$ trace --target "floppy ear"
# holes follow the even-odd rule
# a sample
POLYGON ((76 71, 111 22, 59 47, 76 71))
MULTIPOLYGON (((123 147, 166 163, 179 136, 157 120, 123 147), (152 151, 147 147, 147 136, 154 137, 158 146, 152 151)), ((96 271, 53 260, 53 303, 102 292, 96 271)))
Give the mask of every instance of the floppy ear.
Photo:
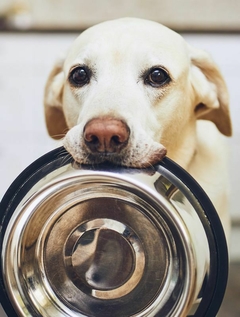
POLYGON ((199 50, 189 46, 191 61, 192 62, 191 69, 191 80, 192 86, 194 90, 196 99, 195 114, 198 119, 202 119, 209 120, 215 123, 215 124, 221 133, 227 136, 231 136, 232 130, 230 115, 229 110, 229 98, 227 88, 224 80, 217 66, 212 59, 209 54, 201 50, 199 50))
POLYGON ((64 59, 61 59, 55 64, 49 76, 45 87, 44 102, 45 117, 47 129, 50 136, 55 139, 61 139, 65 135, 68 130, 67 124, 64 115, 62 107, 62 99, 64 79, 63 68, 64 59))

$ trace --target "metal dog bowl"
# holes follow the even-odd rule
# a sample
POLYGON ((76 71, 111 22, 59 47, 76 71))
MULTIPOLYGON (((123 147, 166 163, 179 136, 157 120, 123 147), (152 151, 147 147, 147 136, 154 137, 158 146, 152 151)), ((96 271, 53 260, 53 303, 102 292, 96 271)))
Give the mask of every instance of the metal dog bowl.
POLYGON ((1 221, 0 245, 1 249, 1 302, 8 316, 49 316, 53 317, 80 316, 118 317, 135 316, 215 316, 221 303, 225 290, 228 272, 228 258, 225 237, 217 214, 207 196, 199 186, 184 170, 168 159, 151 168, 143 170, 103 165, 95 167, 77 165, 62 147, 45 155, 32 164, 15 180, 6 193, 0 205, 1 221))

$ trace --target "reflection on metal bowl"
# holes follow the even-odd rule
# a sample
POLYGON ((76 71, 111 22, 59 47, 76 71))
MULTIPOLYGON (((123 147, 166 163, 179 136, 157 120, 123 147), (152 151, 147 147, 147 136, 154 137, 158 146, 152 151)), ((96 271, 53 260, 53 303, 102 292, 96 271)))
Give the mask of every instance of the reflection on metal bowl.
POLYGON ((215 316, 221 303, 225 290, 228 272, 228 258, 225 237, 217 214, 207 196, 195 181, 182 169, 169 159, 165 159, 157 165, 147 169, 133 169, 107 165, 91 166, 80 166, 74 162, 67 152, 60 148, 43 156, 22 172, 7 191, 0 205, 1 219, 1 302, 8 316, 97 316, 101 317, 146 316, 215 316))

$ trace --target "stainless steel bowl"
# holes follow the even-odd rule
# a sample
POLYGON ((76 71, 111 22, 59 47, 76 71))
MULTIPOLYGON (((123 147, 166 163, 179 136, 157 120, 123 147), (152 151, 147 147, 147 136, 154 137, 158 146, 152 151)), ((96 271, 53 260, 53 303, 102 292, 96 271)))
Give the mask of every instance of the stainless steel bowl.
POLYGON ((151 168, 143 170, 105 165, 93 166, 78 166, 62 147, 45 155, 27 168, 15 181, 7 191, 0 205, 1 221, 1 302, 8 316, 52 316, 56 317, 77 316, 121 317, 128 316, 215 316, 221 303, 225 290, 228 272, 228 259, 226 243, 222 227, 216 212, 208 198, 201 188, 184 170, 168 159, 151 168))

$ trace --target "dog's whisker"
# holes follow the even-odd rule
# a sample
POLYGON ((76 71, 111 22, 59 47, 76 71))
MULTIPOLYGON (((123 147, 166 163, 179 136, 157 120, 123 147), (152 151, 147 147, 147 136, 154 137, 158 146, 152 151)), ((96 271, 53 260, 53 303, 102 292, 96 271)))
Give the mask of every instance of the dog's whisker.
POLYGON ((70 161, 72 160, 72 161, 74 160, 71 154, 69 153, 67 153, 67 155, 66 152, 65 148, 64 150, 63 148, 60 152, 59 150, 58 156, 61 160, 61 165, 65 165, 66 164, 70 161), (61 155, 65 154, 64 156, 61 155))
POLYGON ((69 154, 67 156, 63 157, 63 159, 62 164, 65 165, 69 160, 73 160, 72 156, 69 154))
MULTIPOLYGON (((64 155, 66 151, 64 147, 63 149, 60 150, 58 154, 59 157, 63 155, 63 153, 64 155)), ((70 153, 69 152, 69 154, 70 154, 70 153)))

